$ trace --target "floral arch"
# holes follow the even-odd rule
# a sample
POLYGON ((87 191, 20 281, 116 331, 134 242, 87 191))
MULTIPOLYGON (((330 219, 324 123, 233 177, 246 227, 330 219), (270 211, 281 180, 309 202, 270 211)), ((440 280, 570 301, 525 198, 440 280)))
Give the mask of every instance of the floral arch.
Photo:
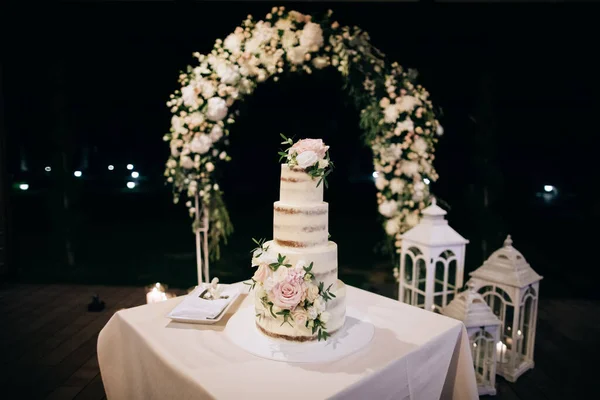
POLYGON ((232 228, 215 173, 221 163, 231 159, 226 151, 230 129, 238 114, 234 104, 252 93, 259 83, 272 79, 276 81, 286 72, 312 73, 325 68, 336 68, 345 79, 345 88, 354 99, 360 112, 360 125, 364 132, 364 141, 373 151, 379 212, 383 217, 385 230, 398 248, 400 234, 418 223, 420 212, 428 203, 429 192, 427 182, 437 180, 437 174, 432 164, 437 137, 443 133, 426 90, 415 82, 416 71, 405 70, 397 63, 388 63, 381 52, 370 43, 369 35, 358 27, 342 27, 331 19, 332 11, 320 19, 275 6, 264 20, 256 21, 250 16, 226 38, 216 40, 213 50, 207 55, 193 53, 198 63, 179 74, 180 90, 176 90, 167 103, 173 113, 170 132, 163 137, 170 145, 171 152, 164 174, 168 182, 172 184, 175 204, 183 194, 191 216, 195 218, 194 228, 196 232, 203 229, 209 240, 204 252, 218 259, 220 241, 226 239, 232 228))

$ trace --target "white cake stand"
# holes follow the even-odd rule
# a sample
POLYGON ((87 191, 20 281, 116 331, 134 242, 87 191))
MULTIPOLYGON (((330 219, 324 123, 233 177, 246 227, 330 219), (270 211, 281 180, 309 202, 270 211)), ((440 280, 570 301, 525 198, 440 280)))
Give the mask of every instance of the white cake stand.
POLYGON ((374 327, 365 315, 357 310, 350 307, 346 309, 346 318, 344 326, 325 341, 293 342, 268 337, 260 332, 256 326, 254 306, 248 305, 238 310, 229 320, 225 328, 225 334, 232 342, 246 351, 262 358, 278 361, 294 363, 319 363, 335 361, 356 352, 369 344, 374 334, 374 327))

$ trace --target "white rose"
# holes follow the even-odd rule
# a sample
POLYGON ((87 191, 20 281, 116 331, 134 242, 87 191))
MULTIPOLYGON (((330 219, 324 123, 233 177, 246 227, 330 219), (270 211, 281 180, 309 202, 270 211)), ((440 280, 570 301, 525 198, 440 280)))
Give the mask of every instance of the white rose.
POLYGON ((398 178, 393 178, 390 182, 390 188, 392 193, 394 194, 398 194, 402 193, 403 190, 405 185, 403 180, 402 180, 398 178))
POLYGON ((322 69, 328 66, 329 63, 327 58, 325 57, 317 57, 313 59, 312 63, 314 67, 318 69, 322 69))
POLYGON ((306 49, 305 48, 301 46, 297 46, 292 48, 288 50, 287 55, 288 60, 293 64, 297 64, 295 65, 301 64, 304 62, 304 58, 306 53, 306 49))
POLYGON ((387 123, 395 123, 399 115, 399 111, 395 104, 392 104, 384 108, 384 121, 387 123))
POLYGON ((418 163, 411 161, 404 161, 403 163, 402 161, 401 169, 404 174, 408 176, 413 176, 418 173, 419 166, 418 163))
POLYGON ((197 127, 198 126, 204 122, 204 118, 203 114, 197 111, 192 113, 186 118, 188 126, 191 128, 197 127))
MULTIPOLYGON (((259 285, 256 286, 257 294, 258 298, 264 298, 266 295, 267 297, 267 292, 265 290, 263 286, 259 285)), ((262 302, 258 302, 258 304, 262 305, 262 302)))
POLYGON ((402 112, 407 112, 413 110, 416 106, 421 104, 420 100, 412 96, 407 95, 396 98, 396 102, 398 109, 402 112))
POLYGON ((310 320, 312 320, 316 319, 319 313, 317 311, 315 307, 309 307, 307 310, 308 316, 310 320))
POLYGON ((330 319, 330 313, 328 312, 322 312, 319 317, 319 320, 324 323, 327 323, 330 319))
POLYGON ((238 34, 232 33, 226 37, 223 43, 225 49, 229 51, 230 53, 235 54, 240 52, 242 39, 238 34))
MULTIPOLYGON (((252 266, 258 266, 263 265, 268 266, 273 263, 277 263, 277 258, 269 253, 261 250, 262 249, 257 249, 253 254, 252 262, 252 266)), ((284 268, 286 267, 282 267, 280 268, 284 268)))
POLYGON ((228 112, 228 108, 226 104, 225 100, 219 97, 213 97, 208 100, 206 115, 208 119, 214 121, 218 121, 222 120, 226 116, 228 112))
POLYGON ((408 226, 413 227, 417 225, 419 221, 419 217, 416 213, 412 213, 407 215, 405 221, 408 226))
POLYGON ((319 295, 319 291, 318 286, 314 285, 315 284, 310 284, 307 289, 307 300, 310 302, 314 302, 317 298, 319 295))
POLYGON ((185 156, 181 158, 180 163, 181 166, 186 169, 191 169, 194 167, 194 163, 192 159, 190 157, 186 156, 185 156))
POLYGON ((392 236, 398 233, 400 228, 399 226, 399 222, 398 218, 393 218, 386 221, 385 228, 386 233, 390 236, 392 236))
POLYGON ((412 150, 419 154, 423 154, 426 152, 427 148, 428 147, 426 142, 423 138, 419 137, 418 137, 411 146, 412 150))
POLYGON ((376 179, 375 182, 376 188, 381 191, 382 190, 386 189, 385 188, 389 183, 389 181, 381 174, 379 174, 376 179))
POLYGON ((408 118, 403 121, 398 123, 396 128, 399 132, 403 132, 405 131, 410 132, 414 130, 414 125, 413 121, 409 118, 408 118))
POLYGON ((417 191, 423 191, 425 189, 425 185, 424 182, 420 181, 421 182, 416 182, 414 185, 414 190, 417 191))
POLYGON ((212 143, 210 139, 207 135, 202 134, 194 138, 190 144, 190 148, 192 152, 200 154, 203 154, 209 151, 211 147, 212 143))
POLYGON ((175 132, 181 134, 181 133, 185 133, 186 129, 184 128, 182 119, 178 116, 174 115, 171 120, 171 124, 174 131, 175 132))
POLYGON ((198 83, 198 87, 200 91, 205 99, 209 99, 215 95, 216 91, 216 84, 213 82, 209 80, 204 79, 199 82, 198 83))
POLYGON ((319 160, 318 168, 323 169, 329 166, 329 161, 326 159, 321 159, 323 160, 319 160))
POLYGON ((210 137, 213 142, 217 142, 223 135, 223 131, 220 125, 216 124, 215 124, 211 130, 210 135, 210 137))
POLYGON ((279 30, 288 30, 292 28, 292 24, 291 20, 285 19, 279 19, 275 24, 275 28, 276 28, 279 30))
POLYGON ((176 167, 177 165, 176 161, 172 159, 169 159, 166 165, 168 169, 169 168, 172 169, 176 167))
POLYGON ((313 302, 313 306, 319 314, 325 311, 326 307, 326 304, 324 300, 323 301, 321 297, 319 297, 313 302))
POLYGON ((296 156, 296 160, 298 164, 298 167, 305 169, 313 165, 319 161, 318 156, 315 152, 311 151, 305 151, 296 156))
POLYGON ((379 205, 378 210, 383 216, 390 218, 396 215, 398 210, 398 205, 396 201, 394 200, 386 200, 379 205))
POLYGON ((195 88, 191 85, 190 85, 183 87, 181 90, 183 103, 187 106, 190 107, 195 107, 197 104, 197 95, 195 91, 195 88))
POLYGON ((291 31, 286 31, 283 35, 281 39, 282 47, 287 50, 296 45, 297 43, 297 37, 295 33, 291 31))
POLYGON ((305 25, 301 33, 299 38, 301 46, 308 48, 313 48, 317 49, 323 45, 323 32, 320 25, 312 22, 305 23, 305 25))
POLYGON ((236 69, 231 65, 227 63, 223 62, 218 65, 216 69, 217 74, 221 80, 221 82, 228 85, 232 85, 236 83, 240 77, 240 75, 236 69))
POLYGON ((390 104, 390 102, 389 98, 385 97, 381 99, 379 103, 380 107, 383 109, 387 108, 390 104))
POLYGON ((210 172, 214 171, 215 168, 213 163, 211 162, 207 162, 209 163, 206 163, 205 167, 208 172, 210 172))
POLYGON ((395 143, 383 148, 381 152, 381 156, 382 160, 388 163, 393 163, 397 161, 401 156, 403 152, 401 145, 398 143, 395 143))

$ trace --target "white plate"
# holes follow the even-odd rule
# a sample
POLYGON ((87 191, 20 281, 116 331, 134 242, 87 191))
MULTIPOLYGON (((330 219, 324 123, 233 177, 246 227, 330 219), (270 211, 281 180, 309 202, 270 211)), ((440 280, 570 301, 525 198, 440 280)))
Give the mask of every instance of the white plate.
POLYGON ((374 334, 374 327, 366 315, 351 307, 347 308, 345 325, 325 341, 314 341, 301 343, 271 338, 263 334, 256 328, 255 315, 253 305, 241 307, 229 320, 225 328, 225 333, 229 340, 246 351, 262 358, 278 361, 294 363, 318 363, 335 361, 351 354, 367 346, 370 342, 374 334))
MULTIPOLYGON (((205 319, 185 318, 172 316, 172 313, 176 307, 171 310, 167 315, 172 321, 184 323, 203 324, 214 324, 218 322, 222 319, 229 309, 236 301, 240 294, 241 294, 242 290, 240 289, 232 298, 228 304, 215 319, 205 319)), ((200 285, 186 296, 199 296, 202 291, 204 290, 204 286, 200 285)), ((225 287, 230 285, 221 285, 225 287)))

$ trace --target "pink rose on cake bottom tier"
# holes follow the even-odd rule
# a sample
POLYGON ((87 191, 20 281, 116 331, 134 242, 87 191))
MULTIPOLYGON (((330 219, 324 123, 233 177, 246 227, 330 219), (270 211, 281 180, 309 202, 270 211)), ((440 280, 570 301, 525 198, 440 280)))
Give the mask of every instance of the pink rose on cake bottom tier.
POLYGON ((290 150, 295 151, 298 155, 306 151, 311 151, 315 153, 320 159, 324 158, 327 151, 330 147, 325 145, 322 139, 302 139, 297 142, 292 146, 290 150))
POLYGON ((294 310, 297 305, 299 304, 303 297, 305 291, 305 287, 304 283, 292 282, 282 281, 284 282, 277 283, 268 294, 269 300, 276 306, 285 309, 294 310))

